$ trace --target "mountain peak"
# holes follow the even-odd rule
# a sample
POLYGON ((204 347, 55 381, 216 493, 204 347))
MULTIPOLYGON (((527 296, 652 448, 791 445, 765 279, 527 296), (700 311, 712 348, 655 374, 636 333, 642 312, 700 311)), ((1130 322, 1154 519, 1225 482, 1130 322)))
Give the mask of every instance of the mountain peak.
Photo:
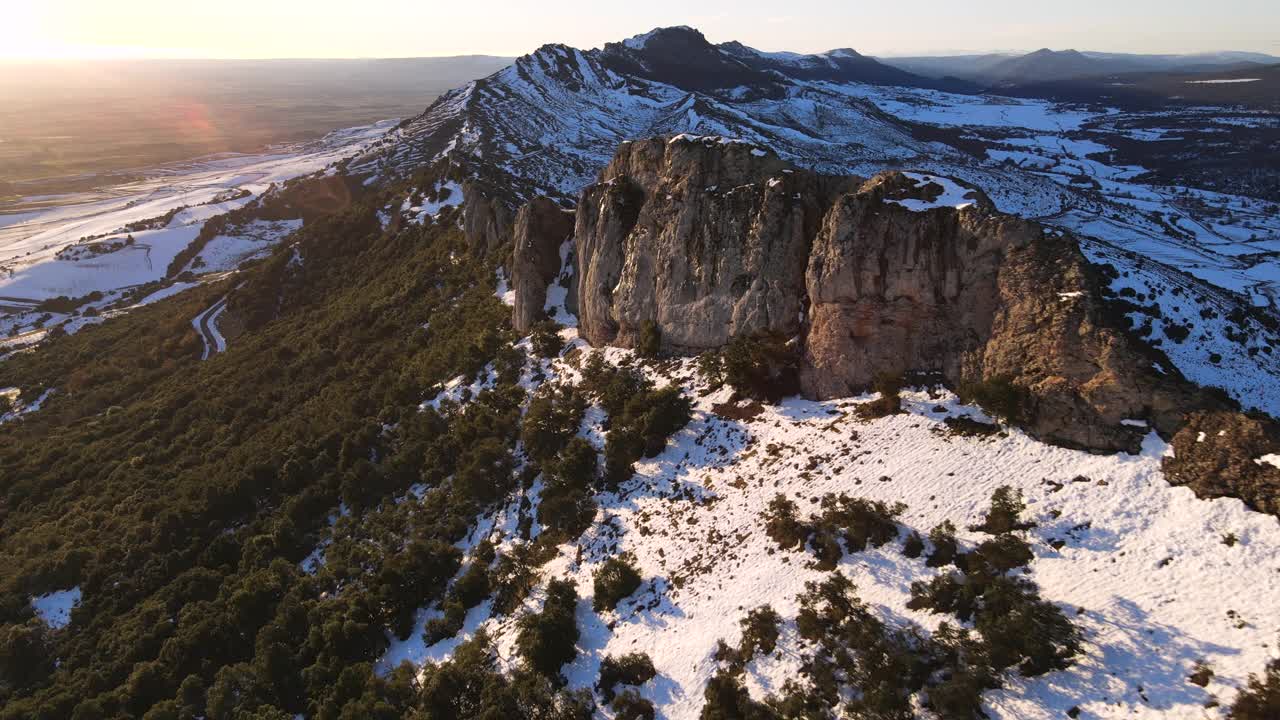
POLYGON ((1074 49, 1055 50, 1048 48, 1042 48, 1024 56, 1026 58, 1047 58, 1051 57, 1058 58, 1083 58, 1088 57, 1079 51, 1074 49))
POLYGON ((622 45, 632 50, 644 50, 649 48, 652 42, 660 45, 681 44, 710 45, 703 34, 697 29, 682 25, 656 28, 646 33, 634 36, 621 42, 622 45))
POLYGON ((623 41, 606 44, 599 54, 606 64, 613 71, 665 83, 686 90, 701 91, 740 86, 764 86, 773 82, 773 78, 761 70, 748 66, 739 58, 733 57, 710 43, 699 30, 685 26, 659 28, 623 41))

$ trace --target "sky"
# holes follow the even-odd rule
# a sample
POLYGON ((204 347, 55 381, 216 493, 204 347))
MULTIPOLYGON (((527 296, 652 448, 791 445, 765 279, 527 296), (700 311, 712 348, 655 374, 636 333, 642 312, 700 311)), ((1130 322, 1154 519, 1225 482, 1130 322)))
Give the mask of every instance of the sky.
POLYGON ((197 58, 408 57, 477 54, 516 56, 553 41, 587 49, 670 24, 698 27, 713 43, 736 39, 759 49, 817 52, 845 46, 873 55, 947 54, 993 51, 1028 51, 1043 47, 1116 52, 1185 53, 1224 50, 1254 51, 1280 55, 1280 0, 1076 0, 1048 3, 1041 0, 874 0, 735 0, 592 2, 561 0, 485 0, 468 2, 419 0, 0 0, 0 58, 169 57, 197 58))

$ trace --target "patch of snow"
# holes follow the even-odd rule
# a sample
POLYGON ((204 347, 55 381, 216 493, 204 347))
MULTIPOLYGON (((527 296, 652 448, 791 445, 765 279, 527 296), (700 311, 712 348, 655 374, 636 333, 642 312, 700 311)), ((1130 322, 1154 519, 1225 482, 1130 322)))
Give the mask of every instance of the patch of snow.
POLYGON ((179 281, 152 293, 146 296, 137 302, 133 307, 142 307, 176 295, 189 289, 200 286, 200 282, 187 282, 179 281))
POLYGON ((36 614, 52 629, 61 629, 70 623, 72 609, 78 605, 82 596, 81 587, 77 586, 69 589, 51 592, 43 596, 32 597, 30 601, 32 607, 36 614))
POLYGON ((515 293, 514 289, 510 287, 504 269, 500 267, 496 270, 497 286, 494 294, 505 304, 509 306, 514 306, 515 298, 515 293))
POLYGON ((1229 84, 1258 82, 1262 78, 1237 78, 1235 79, 1222 79, 1196 80, 1184 81, 1188 84, 1229 84))
POLYGON ((424 193, 433 196, 437 200, 427 201, 420 205, 412 205, 412 195, 406 198, 401 207, 401 213, 407 216, 413 222, 421 224, 428 218, 434 219, 446 208, 461 206, 464 201, 464 195, 461 185, 454 181, 448 180, 437 184, 430 193, 424 193))
POLYGON ((913 212, 918 212, 947 207, 959 210, 972 206, 974 202, 970 197, 974 192, 961 186, 954 181, 943 177, 911 172, 903 172, 905 176, 916 181, 915 188, 923 188, 931 184, 939 185, 943 191, 932 201, 921 200, 912 198, 886 201, 903 206, 913 212))
POLYGON ((2 388, 0 392, 0 416, 0 424, 21 418, 23 416, 40 410, 44 403, 53 392, 53 389, 47 389, 34 401, 27 403, 22 402, 20 391, 16 388, 2 388))

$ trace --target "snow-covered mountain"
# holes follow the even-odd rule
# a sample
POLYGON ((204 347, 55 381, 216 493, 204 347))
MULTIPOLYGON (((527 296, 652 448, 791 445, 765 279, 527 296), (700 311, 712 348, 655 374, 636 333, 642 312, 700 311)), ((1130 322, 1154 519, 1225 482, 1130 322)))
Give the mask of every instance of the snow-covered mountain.
POLYGON ((1080 235, 1090 256, 1117 267, 1124 283, 1150 288, 1188 285, 1189 294, 1206 302, 1172 301, 1157 292, 1143 292, 1133 321, 1150 325, 1151 307, 1160 306, 1155 331, 1174 325, 1200 331, 1153 338, 1197 382, 1224 387, 1248 406, 1280 412, 1280 392, 1256 379, 1280 376, 1273 309, 1280 292, 1280 216, 1271 190, 1275 172, 1250 168, 1246 153, 1228 169, 1200 168, 1224 140, 1263 143, 1280 118, 1260 112, 1188 109, 1146 112, 944 91, 912 73, 897 73, 848 49, 815 55, 760 52, 737 43, 712 44, 691 28, 664 28, 589 51, 549 44, 497 73, 453 91, 353 160, 348 169, 377 183, 423 174, 425 167, 464 184, 470 204, 486 199, 506 208, 496 225, 509 224, 516 207, 541 194, 570 205, 608 162, 619 142, 657 135, 716 135, 764 147, 791 163, 823 173, 869 176, 889 168, 922 170, 957 178, 983 189, 999 210, 1038 220, 1080 235), (1240 327, 1223 335, 1226 316, 1238 319, 1240 327))
POLYGON ((865 99, 827 86, 826 80, 845 82, 933 82, 889 68, 844 49, 816 56, 765 54, 735 43, 714 47, 693 29, 662 29, 596 50, 584 51, 561 45, 547 45, 496 74, 449 93, 383 141, 382 147, 352 163, 352 170, 375 173, 407 174, 445 158, 515 202, 540 193, 569 200, 595 176, 621 140, 682 132, 725 135, 777 147, 790 158, 820 170, 843 171, 856 164, 958 154, 953 148, 914 137, 909 127, 883 113, 865 99))

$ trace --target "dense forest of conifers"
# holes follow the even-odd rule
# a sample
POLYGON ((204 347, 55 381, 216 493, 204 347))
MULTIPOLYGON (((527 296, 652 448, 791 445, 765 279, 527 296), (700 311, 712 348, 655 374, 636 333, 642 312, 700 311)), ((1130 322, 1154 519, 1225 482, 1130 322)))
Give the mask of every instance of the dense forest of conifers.
MULTIPOLYGON (((445 489, 414 503, 393 504, 415 483, 435 487, 460 468, 491 476, 495 489, 510 483, 508 458, 519 431, 520 389, 508 383, 481 397, 453 421, 416 408, 434 385, 456 375, 477 372, 510 342, 506 309, 493 295, 494 266, 469 255, 453 222, 384 233, 369 202, 314 221, 294 238, 304 262, 298 270, 289 247, 233 280, 182 294, 0 363, 0 386, 55 390, 44 410, 0 427, 0 718, 253 717, 404 717, 422 702, 404 672, 379 679, 372 670, 392 631, 404 635, 414 610, 442 592, 462 560, 453 544, 467 530, 484 499, 445 489), (234 286, 233 304, 249 326, 225 354, 200 363, 201 342, 189 320, 234 286), (66 629, 50 630, 33 615, 30 597, 75 585, 83 598, 66 629), (352 515, 337 522, 325 565, 312 577, 298 569, 343 503, 352 515)), ((555 691, 550 684, 531 682, 518 692, 543 700, 555 691)))

